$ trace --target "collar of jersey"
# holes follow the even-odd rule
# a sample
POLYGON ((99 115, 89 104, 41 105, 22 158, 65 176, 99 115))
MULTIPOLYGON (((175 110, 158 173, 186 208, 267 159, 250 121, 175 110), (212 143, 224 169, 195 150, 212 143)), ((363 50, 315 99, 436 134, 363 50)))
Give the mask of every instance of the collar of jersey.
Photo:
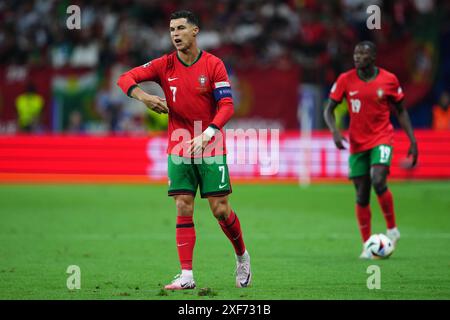
POLYGON ((198 55, 194 61, 190 64, 185 63, 180 57, 179 58, 178 52, 177 50, 176 55, 178 59, 184 66, 188 67, 193 65, 194 64, 201 58, 202 54, 203 51, 201 49, 198 55))
POLYGON ((376 71, 375 69, 375 74, 369 79, 363 79, 360 75, 357 68, 356 72, 358 77, 361 81, 365 82, 369 82, 373 80, 378 76, 379 72, 379 68, 377 67, 375 67, 376 71))

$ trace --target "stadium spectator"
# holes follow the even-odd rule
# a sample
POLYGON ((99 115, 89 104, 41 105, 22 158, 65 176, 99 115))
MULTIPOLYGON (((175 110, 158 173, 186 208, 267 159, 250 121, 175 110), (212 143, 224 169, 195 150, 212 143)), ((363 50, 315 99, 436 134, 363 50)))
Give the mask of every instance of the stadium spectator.
POLYGON ((158 132, 167 130, 168 126, 168 119, 167 115, 160 114, 156 114, 153 112, 147 112, 145 120, 147 127, 149 131, 158 132))
POLYGON ((27 86, 26 91, 18 96, 16 99, 16 106, 18 118, 18 127, 20 131, 25 132, 36 132, 40 130, 41 118, 42 110, 44 106, 44 100, 42 96, 38 93, 36 91, 34 84, 30 83, 27 86))
POLYGON ((81 41, 74 47, 70 60, 70 64, 75 67, 95 67, 98 65, 99 51, 99 46, 96 40, 92 36, 89 31, 84 31, 82 35, 81 41))
POLYGON ((102 83, 101 87, 96 96, 96 110, 99 114, 103 122, 107 128, 111 132, 116 132, 120 130, 120 121, 123 117, 123 110, 122 101, 115 96, 111 94, 110 85, 108 81, 104 80, 102 83))
POLYGON ((438 104, 433 106, 433 122, 432 126, 434 130, 450 130, 450 94, 446 91, 441 94, 438 104))
POLYGON ((84 126, 81 112, 77 110, 73 110, 70 114, 68 123, 67 132, 71 134, 76 134, 83 133, 85 130, 84 126))

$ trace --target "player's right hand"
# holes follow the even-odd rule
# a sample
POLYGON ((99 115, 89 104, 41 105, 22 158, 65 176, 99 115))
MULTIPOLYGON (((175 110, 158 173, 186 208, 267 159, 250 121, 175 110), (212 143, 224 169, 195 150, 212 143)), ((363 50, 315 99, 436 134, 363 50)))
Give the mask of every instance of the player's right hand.
POLYGON ((347 148, 344 145, 344 141, 347 142, 347 140, 346 138, 342 136, 340 132, 336 131, 337 132, 333 132, 333 139, 335 144, 338 149, 343 150, 347 148))
POLYGON ((417 163, 418 157, 418 149, 417 144, 418 143, 415 142, 411 143, 408 152, 408 156, 411 156, 412 158, 412 160, 411 167, 415 167, 417 163))
POLYGON ((143 98, 139 99, 150 109, 159 114, 163 113, 165 114, 169 112, 169 110, 167 106, 166 100, 157 96, 147 94, 143 98))

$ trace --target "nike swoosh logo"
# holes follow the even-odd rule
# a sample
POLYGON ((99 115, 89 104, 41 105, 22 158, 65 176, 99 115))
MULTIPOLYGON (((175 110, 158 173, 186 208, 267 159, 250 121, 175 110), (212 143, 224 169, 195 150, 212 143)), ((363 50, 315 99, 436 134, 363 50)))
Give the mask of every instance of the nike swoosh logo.
POLYGON ((240 282, 240 283, 242 287, 246 287, 248 284, 250 279, 251 273, 249 273, 245 282, 240 282))
POLYGON ((181 244, 177 244, 178 247, 184 246, 188 244, 189 243, 183 243, 181 244))
POLYGON ((233 239, 234 241, 238 239, 240 239, 238 238, 242 235, 240 233, 235 239, 233 236, 233 239))
POLYGON ((349 95, 352 96, 358 93, 358 91, 351 91, 350 90, 349 95))
POLYGON ((219 189, 221 189, 227 186, 227 184, 223 185, 219 185, 219 189))
POLYGON ((169 76, 168 80, 169 82, 174 80, 179 79, 177 77, 173 78, 170 78, 169 76))

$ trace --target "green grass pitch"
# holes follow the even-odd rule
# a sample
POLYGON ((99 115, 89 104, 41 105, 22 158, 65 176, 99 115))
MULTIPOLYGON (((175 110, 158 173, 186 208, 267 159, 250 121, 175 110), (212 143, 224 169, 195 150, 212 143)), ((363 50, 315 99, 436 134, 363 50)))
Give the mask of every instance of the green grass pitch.
MULTIPOLYGON (((362 261, 357 258, 362 248, 354 211, 354 190, 350 184, 321 184, 303 188, 293 185, 234 185, 231 203, 240 218, 246 243, 252 258, 253 284, 250 288, 238 289, 234 287, 235 252, 210 212, 206 201, 197 197, 194 218, 196 226, 197 242, 194 254, 194 273, 197 285, 195 290, 178 292, 160 290, 179 270, 175 241, 175 210, 173 200, 166 196, 166 187, 151 185, 0 185, 0 299, 450 299, 450 182, 406 182, 389 184, 394 195, 398 224, 403 236, 391 259, 380 261, 362 261), (65 271, 70 264, 81 268, 81 290, 69 290, 65 284, 69 275, 65 271), (381 289, 368 290, 367 285, 367 267, 374 264, 381 269, 381 289)), ((372 220, 373 232, 385 232, 385 225, 376 198, 372 193, 372 220)))

